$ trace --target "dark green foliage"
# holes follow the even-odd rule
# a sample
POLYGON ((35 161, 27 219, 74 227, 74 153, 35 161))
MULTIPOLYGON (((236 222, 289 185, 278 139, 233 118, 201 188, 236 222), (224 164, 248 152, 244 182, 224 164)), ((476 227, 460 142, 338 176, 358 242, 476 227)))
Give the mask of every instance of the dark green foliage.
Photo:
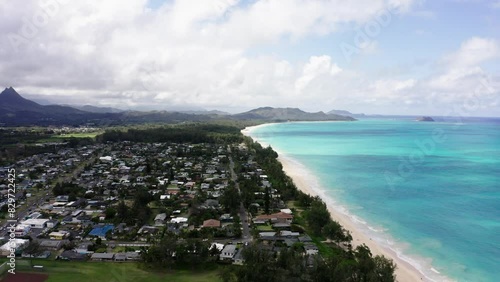
POLYGON ((145 267, 157 269, 166 269, 183 268, 188 264, 192 269, 202 267, 207 263, 213 261, 213 257, 210 250, 210 243, 202 241, 201 239, 187 239, 183 240, 171 235, 167 236, 164 236, 161 240, 144 251, 141 254, 145 267))
POLYGON ((239 185, 241 193, 241 197, 244 205, 244 207, 248 209, 255 199, 255 192, 258 192, 260 188, 259 187, 256 180, 254 179, 249 180, 245 179, 240 181, 239 180, 239 185))
POLYGON ((255 161, 264 169, 273 188, 278 190, 285 201, 295 198, 297 195, 298 191, 293 182, 283 171, 283 168, 281 164, 277 159, 278 155, 271 147, 263 148, 259 143, 255 143, 247 140, 249 147, 250 148, 255 151, 255 161))
POLYGON ((68 183, 56 183, 56 184, 53 189, 53 193, 55 196, 68 195, 69 197, 69 201, 73 201, 77 199, 76 198, 84 195, 84 189, 80 187, 76 184, 68 183))
POLYGON ((261 281, 264 282, 271 281, 275 281, 274 264, 274 259, 271 253, 264 249, 260 248, 256 245, 250 245, 243 250, 243 257, 245 260, 245 264, 241 267, 236 269, 236 276, 238 277, 238 281, 243 282, 261 281))
POLYGON ((145 189, 141 189, 136 192, 135 196, 134 203, 131 209, 129 218, 126 222, 131 222, 135 221, 135 223, 139 226, 143 225, 147 222, 150 217, 152 213, 150 207, 147 205, 153 200, 153 196, 145 189))
POLYGON ((107 221, 108 219, 112 219, 114 218, 116 214, 116 210, 112 207, 110 207, 105 210, 105 214, 107 221))
POLYGON ((322 231, 322 235, 327 238, 332 240, 338 243, 343 242, 350 242, 352 239, 349 233, 336 221, 331 220, 331 221, 324 226, 323 225, 322 231))
POLYGON ((174 266, 174 255, 177 249, 177 238, 168 236, 165 236, 160 242, 149 247, 149 249, 141 253, 142 259, 146 266, 153 268, 157 268, 170 269, 174 266))
POLYGON ((331 220, 329 212, 324 202, 318 197, 312 203, 309 209, 305 211, 305 218, 307 221, 310 228, 314 235, 321 235, 323 227, 328 224, 331 220))
POLYGON ((235 214, 238 210, 240 205, 240 195, 237 189, 234 185, 229 185, 224 191, 220 198, 220 203, 224 208, 226 212, 235 214))
POLYGON ((115 130, 107 131, 103 134, 96 138, 105 142, 127 141, 138 142, 164 142, 187 143, 221 143, 230 142, 228 143, 240 142, 243 140, 239 128, 235 127, 210 124, 196 124, 194 125, 186 125, 176 126, 145 129, 130 129, 126 131, 121 131, 115 130))

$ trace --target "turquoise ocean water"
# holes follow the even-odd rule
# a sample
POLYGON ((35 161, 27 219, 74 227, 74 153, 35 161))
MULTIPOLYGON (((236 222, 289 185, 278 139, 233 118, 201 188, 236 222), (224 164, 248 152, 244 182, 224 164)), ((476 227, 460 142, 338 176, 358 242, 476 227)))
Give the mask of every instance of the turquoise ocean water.
POLYGON ((317 181, 315 189, 322 190, 328 201, 332 200, 354 219, 369 236, 386 247, 396 251, 399 257, 409 262, 421 270, 427 278, 438 281, 448 278, 459 281, 500 281, 500 119, 477 119, 460 122, 417 122, 410 119, 367 119, 354 122, 315 122, 271 124, 251 130, 250 136, 264 144, 269 144, 281 154, 300 163, 305 169, 304 174, 311 173, 317 181))

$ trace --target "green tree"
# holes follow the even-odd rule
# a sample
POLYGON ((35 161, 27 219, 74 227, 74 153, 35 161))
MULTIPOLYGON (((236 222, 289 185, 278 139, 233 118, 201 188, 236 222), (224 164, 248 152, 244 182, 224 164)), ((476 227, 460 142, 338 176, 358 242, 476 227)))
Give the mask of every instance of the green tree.
POLYGON ((268 187, 265 188, 264 201, 264 212, 267 214, 271 213, 270 212, 270 192, 268 187))
POLYGON ((373 259, 375 265, 374 274, 374 279, 371 281, 390 282, 396 281, 396 278, 394 273, 396 268, 396 264, 393 261, 382 256, 377 255, 373 259))
POLYGON ((120 222, 124 222, 128 219, 129 215, 129 207, 125 204, 124 200, 120 201, 117 207, 117 218, 120 222))
POLYGON ((274 271, 275 267, 275 261, 270 252, 264 249, 258 247, 257 245, 251 244, 243 249, 243 257, 246 263, 235 271, 239 282, 251 282, 255 281, 270 282, 275 281, 276 275, 274 271))
POLYGON ((24 253, 28 254, 30 256, 30 260, 34 259, 32 258, 35 257, 36 257, 40 255, 44 252, 44 249, 41 247, 39 242, 34 240, 29 243, 29 245, 24 249, 24 253))
POLYGON ((310 228, 314 235, 321 235, 321 230, 322 232, 323 227, 331 221, 330 215, 328 211, 324 202, 318 197, 312 202, 310 209, 306 213, 306 219, 310 228))
POLYGON ((338 244, 341 242, 349 242, 353 239, 352 238, 348 232, 336 221, 330 220, 322 229, 322 233, 325 237, 334 241, 338 244))
POLYGON ((115 216, 117 212, 115 208, 111 207, 108 207, 105 211, 106 220, 107 219, 113 219, 115 216))
POLYGON ((234 185, 229 185, 224 191, 220 198, 220 204, 221 204, 225 207, 226 212, 235 213, 238 211, 240 204, 240 196, 238 191, 234 185))

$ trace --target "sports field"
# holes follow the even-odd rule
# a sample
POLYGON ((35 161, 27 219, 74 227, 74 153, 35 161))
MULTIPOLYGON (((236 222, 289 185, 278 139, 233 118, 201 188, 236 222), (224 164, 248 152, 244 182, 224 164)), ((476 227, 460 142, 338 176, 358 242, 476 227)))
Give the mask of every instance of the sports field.
POLYGON ((6 275, 1 282, 20 282, 26 280, 11 280, 16 276, 20 279, 29 274, 40 274, 43 276, 36 276, 36 281, 30 278, 25 281, 42 282, 65 282, 69 281, 74 282, 100 281, 119 282, 157 282, 161 281, 182 282, 210 282, 221 281, 217 274, 217 268, 201 271, 181 270, 177 270, 165 272, 153 272, 141 269, 138 263, 90 262, 77 262, 55 261, 34 260, 33 265, 43 266, 43 269, 35 269, 27 266, 23 266, 17 269, 15 275, 6 275), (40 280, 46 278, 48 274, 48 280, 40 280))

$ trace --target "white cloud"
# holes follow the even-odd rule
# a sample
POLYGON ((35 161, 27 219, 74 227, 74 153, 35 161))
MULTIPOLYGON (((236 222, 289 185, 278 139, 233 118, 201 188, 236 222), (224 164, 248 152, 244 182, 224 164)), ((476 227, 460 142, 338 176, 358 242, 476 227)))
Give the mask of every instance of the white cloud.
POLYGON ((489 60, 497 58, 500 56, 500 46, 498 41, 490 38, 485 38, 475 37, 463 42, 459 50, 450 55, 445 58, 445 63, 451 66, 456 67, 467 67, 474 66, 489 60))
POLYGON ((365 54, 373 54, 377 52, 378 50, 378 45, 377 41, 372 40, 369 40, 362 42, 359 47, 360 47, 362 53, 365 54))
POLYGON ((441 90, 452 91, 459 93, 465 91, 471 91, 477 85, 479 80, 488 74, 481 68, 481 64, 495 59, 500 58, 500 46, 497 40, 489 38, 484 38, 474 37, 463 42, 458 50, 444 57, 443 61, 445 70, 429 81, 429 86, 435 89, 441 90))
POLYGON ((303 91, 306 87, 316 79, 326 75, 331 77, 338 74, 343 70, 335 64, 332 64, 330 56, 324 55, 322 56, 312 56, 307 64, 303 68, 302 75, 296 80, 295 85, 296 88, 299 93, 303 91))
MULTIPOLYGON (((18 87, 23 93, 57 96, 62 103, 87 103, 127 107, 145 105, 191 105, 211 108, 220 107, 248 108, 267 105, 275 106, 328 107, 335 105, 349 105, 363 101, 394 105, 402 101, 409 105, 424 100, 431 92, 438 101, 449 101, 474 89, 478 79, 489 76, 479 65, 499 57, 499 42, 494 38, 471 38, 441 61, 442 70, 428 79, 370 77, 338 65, 335 58, 325 55, 310 53, 307 61, 256 51, 271 46, 276 42, 290 41, 294 44, 336 32, 339 26, 362 26, 386 9, 408 12, 415 0, 287 0, 259 0, 243 4, 236 0, 193 1, 168 1, 158 9, 148 9, 147 0, 128 0, 126 6, 121 0, 89 1, 47 0, 47 3, 59 3, 43 25, 33 25, 34 17, 44 11, 37 0, 24 0, 22 10, 15 1, 3 1, 0 7, 0 31, 4 44, 0 45, 0 85, 18 87), (12 46, 9 35, 22 35, 23 40, 12 46), (32 33, 27 38, 23 33, 31 29, 32 33)), ((380 47, 377 41, 372 40, 360 46, 363 53, 376 53, 380 47)), ((494 78, 493 89, 497 85, 494 78)))
POLYGON ((411 89, 416 85, 417 81, 414 79, 401 80, 391 79, 385 80, 378 80, 371 84, 370 88, 373 92, 373 96, 382 97, 393 97, 411 89))
MULTIPOLYGON (((332 76, 338 76, 344 71, 328 57, 314 55, 306 65, 279 57, 260 54, 250 56, 246 54, 254 48, 282 40, 301 40, 307 36, 328 34, 335 31, 338 25, 349 23, 364 24, 384 9, 407 10, 415 0, 358 0, 352 1, 324 0, 260 0, 242 5, 236 0, 197 1, 193 0, 169 1, 157 9, 147 8, 148 0, 129 0, 126 5, 121 0, 91 1, 46 0, 51 5, 41 7, 39 0, 25 0, 21 10, 14 1, 7 1, 0 6, 1 21, 0 32, 5 36, 0 51, 0 84, 17 86, 34 93, 67 96, 68 101, 82 99, 82 103, 109 104, 177 104, 193 104, 209 106, 237 106, 243 103, 248 107, 283 103, 285 96, 307 87, 309 95, 321 96, 335 91, 311 86, 313 80, 324 86, 332 76), (36 24, 35 15, 50 14, 42 25, 36 24), (11 45, 12 36, 20 35, 23 40, 11 45), (34 32, 27 37, 23 32, 30 29, 34 32)), ((365 46, 367 52, 376 49, 376 43, 365 46)), ((291 103, 299 103, 300 97, 291 97, 291 103)))

